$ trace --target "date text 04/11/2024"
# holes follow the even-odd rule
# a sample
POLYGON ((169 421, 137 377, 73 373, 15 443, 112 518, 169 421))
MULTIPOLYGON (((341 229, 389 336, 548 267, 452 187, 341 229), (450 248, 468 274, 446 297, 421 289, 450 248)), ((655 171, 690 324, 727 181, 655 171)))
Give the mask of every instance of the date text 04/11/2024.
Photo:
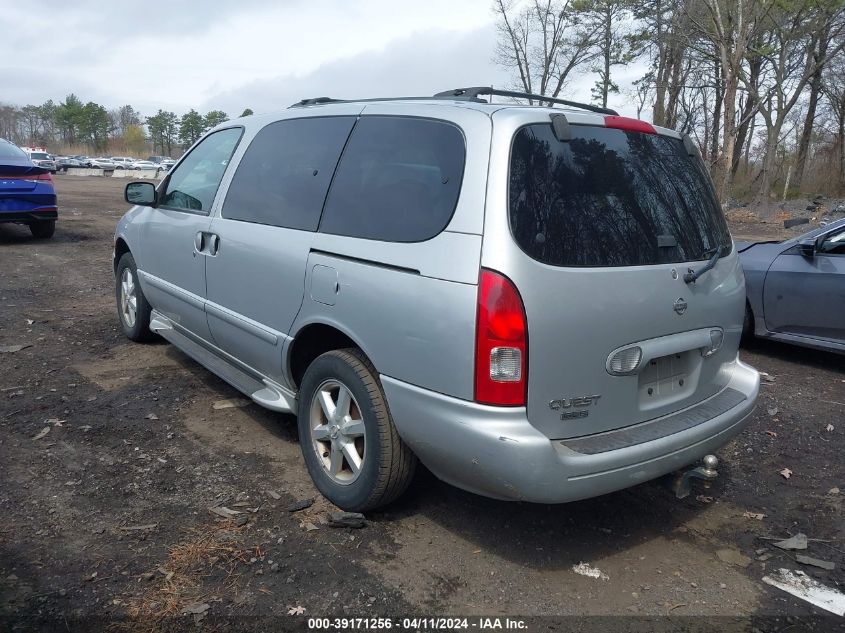
POLYGON ((422 617, 386 618, 382 617, 358 618, 308 618, 307 625, 309 630, 325 630, 332 631, 355 630, 388 630, 392 629, 422 631, 445 630, 527 630, 527 624, 523 619, 504 617, 477 617, 473 618, 459 617, 422 617))

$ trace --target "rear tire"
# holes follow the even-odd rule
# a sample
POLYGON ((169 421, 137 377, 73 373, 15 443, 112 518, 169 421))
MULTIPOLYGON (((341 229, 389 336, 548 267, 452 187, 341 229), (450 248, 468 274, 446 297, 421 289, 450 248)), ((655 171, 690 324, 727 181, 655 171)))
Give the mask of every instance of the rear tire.
POLYGON ((48 221, 40 221, 29 224, 29 228, 34 238, 44 239, 50 238, 54 235, 56 220, 50 220, 48 221))
POLYGON ((133 256, 127 252, 120 258, 116 272, 116 297, 119 320, 126 336, 130 339, 137 342, 146 342, 154 339, 155 335, 149 328, 151 308, 144 295, 139 283, 137 269, 133 256))
POLYGON ((405 491, 413 478, 417 459, 399 436, 393 423, 377 373, 372 365, 359 349, 352 348, 326 352, 312 362, 303 376, 298 405, 298 424, 301 449, 310 475, 318 489, 329 501, 346 511, 367 511, 390 503, 405 491))

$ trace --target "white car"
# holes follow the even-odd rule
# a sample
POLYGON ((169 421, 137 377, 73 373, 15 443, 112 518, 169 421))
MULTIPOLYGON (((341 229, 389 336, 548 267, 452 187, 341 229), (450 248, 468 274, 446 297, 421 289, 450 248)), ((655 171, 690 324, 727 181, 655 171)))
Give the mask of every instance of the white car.
POLYGON ((116 165, 117 169, 131 169, 133 164, 136 159, 129 157, 112 157, 111 159, 116 165))
POLYGON ((142 170, 156 170, 160 168, 159 165, 150 161, 142 160, 132 162, 131 169, 142 170))

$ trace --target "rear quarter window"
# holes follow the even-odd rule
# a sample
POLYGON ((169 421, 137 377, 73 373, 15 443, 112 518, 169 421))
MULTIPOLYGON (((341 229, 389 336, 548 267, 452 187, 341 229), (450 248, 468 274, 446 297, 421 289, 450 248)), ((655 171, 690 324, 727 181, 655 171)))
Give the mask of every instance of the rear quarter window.
POLYGON ((421 118, 381 116, 364 116, 356 124, 339 164, 326 203, 320 227, 321 232, 375 240, 395 242, 417 242, 429 239, 440 233, 448 224, 454 212, 460 192, 465 160, 465 141, 460 128, 448 122, 421 118))
POLYGON ((593 126, 572 126, 572 139, 564 143, 556 139, 550 123, 529 125, 517 131, 512 144, 509 183, 509 219, 514 238, 523 251, 536 260, 556 266, 585 267, 634 266, 702 260, 709 249, 720 248, 723 255, 730 251, 731 238, 711 183, 700 159, 689 156, 680 140, 664 136, 593 126))

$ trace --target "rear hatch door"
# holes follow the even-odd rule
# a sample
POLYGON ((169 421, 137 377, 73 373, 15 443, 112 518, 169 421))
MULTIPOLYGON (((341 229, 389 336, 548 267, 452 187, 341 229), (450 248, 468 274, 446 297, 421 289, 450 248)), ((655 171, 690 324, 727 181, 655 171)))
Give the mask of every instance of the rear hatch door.
POLYGON ((689 154, 679 137, 591 125, 571 125, 571 139, 559 141, 548 121, 513 127, 507 168, 506 225, 498 231, 489 202, 487 216, 497 237, 485 241, 483 264, 510 276, 522 297, 528 325, 528 373, 527 410, 530 423, 551 438, 568 438, 603 432, 643 422, 688 407, 718 393, 728 381, 741 327, 745 284, 721 209, 700 159, 689 154), (623 360, 641 356, 634 372, 613 376, 611 360, 616 352, 630 349, 623 360), (685 283, 684 275, 705 265, 717 253, 714 267, 693 283, 685 283))

